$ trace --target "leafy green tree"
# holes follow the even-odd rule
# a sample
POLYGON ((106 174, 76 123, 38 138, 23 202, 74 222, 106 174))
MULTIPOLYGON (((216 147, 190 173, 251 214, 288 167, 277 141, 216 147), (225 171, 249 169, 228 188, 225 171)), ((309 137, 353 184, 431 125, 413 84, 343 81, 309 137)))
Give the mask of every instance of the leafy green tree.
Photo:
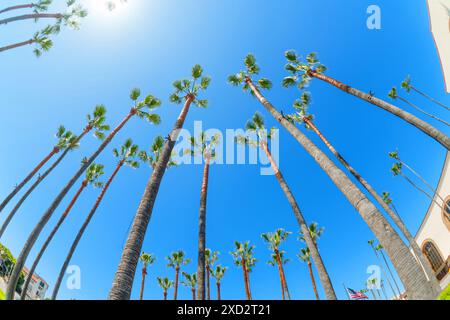
POLYGON ((304 62, 295 51, 292 50, 285 53, 288 63, 285 68, 292 75, 283 79, 283 85, 286 87, 299 83, 299 88, 303 89, 307 87, 313 78, 323 81, 349 94, 359 98, 384 110, 400 118, 428 135, 444 146, 448 151, 450 148, 450 137, 449 137, 426 122, 409 113, 370 94, 362 92, 324 74, 327 69, 318 59, 315 53, 308 54, 304 62))
POLYGON ((28 4, 9 7, 2 10, 0 10, 0 13, 19 9, 30 8, 34 8, 33 13, 10 17, 0 20, 0 25, 5 25, 13 22, 31 19, 35 21, 42 19, 54 19, 55 23, 52 25, 48 25, 40 31, 37 31, 31 39, 24 41, 1 47, 0 48, 0 52, 6 51, 28 45, 35 45, 34 53, 37 57, 41 56, 43 52, 48 51, 53 46, 53 42, 50 38, 51 36, 59 33, 63 25, 74 29, 78 29, 80 25, 79 20, 86 17, 88 13, 82 6, 76 4, 76 0, 66 0, 67 8, 66 12, 60 13, 44 13, 49 7, 52 1, 48 0, 41 0, 35 4, 28 4))
POLYGON ((401 86, 408 94, 412 91, 413 91, 424 97, 435 104, 447 110, 450 110, 450 107, 449 107, 438 101, 422 91, 418 89, 414 86, 412 85, 412 81, 410 76, 409 76, 402 82, 401 86))
POLYGON ((12 199, 39 171, 51 158, 57 154, 62 150, 70 148, 77 138, 72 132, 67 130, 64 126, 60 126, 57 131, 56 136, 58 140, 56 144, 52 149, 50 153, 36 166, 19 184, 15 186, 14 190, 4 199, 0 205, 0 213, 12 199))
POLYGON ((183 285, 190 288, 192 293, 192 300, 196 300, 196 293, 197 279, 197 275, 196 273, 190 274, 183 272, 184 280, 180 282, 183 285))
POLYGON ((140 118, 145 119, 154 124, 160 124, 160 117, 154 113, 155 109, 161 105, 161 101, 151 95, 146 96, 143 100, 139 101, 140 93, 141 93, 139 89, 132 89, 130 96, 134 103, 129 112, 118 126, 105 138, 103 142, 93 154, 87 159, 83 163, 81 167, 62 190, 40 219, 29 236, 20 254, 17 259, 17 263, 14 269, 11 277, 12 281, 9 282, 7 288, 6 297, 9 301, 13 299, 13 289, 21 271, 31 250, 40 234, 59 205, 76 182, 87 169, 110 143, 117 134, 130 120, 136 116, 140 118))
POLYGON ((163 289, 164 295, 164 300, 167 300, 167 296, 168 292, 169 289, 174 286, 174 282, 169 280, 167 277, 163 278, 158 277, 157 279, 159 286, 163 289))
MULTIPOLYGON (((408 294, 411 299, 433 299, 434 295, 426 277, 412 255, 408 248, 394 229, 379 211, 364 194, 320 149, 286 118, 279 112, 275 108, 263 95, 260 90, 262 88, 270 88, 270 81, 263 78, 265 85, 261 85, 261 79, 256 82, 251 78, 258 74, 259 69, 253 56, 245 58, 246 70, 229 77, 229 81, 235 85, 244 85, 244 89, 251 90, 260 103, 268 110, 277 121, 285 127, 288 131, 305 149, 328 175, 350 202, 357 210, 379 240, 383 244, 392 260, 394 265, 406 287, 408 294)), ((327 297, 332 299, 332 295, 328 292, 327 297)))
POLYGON ((0 228, 0 238, 2 237, 8 226, 22 205, 31 194, 48 175, 57 167, 70 151, 77 149, 83 137, 93 130, 95 136, 102 141, 105 136, 105 132, 110 130, 109 125, 105 124, 106 118, 106 108, 102 105, 97 105, 92 114, 87 114, 87 123, 81 134, 77 136, 66 133, 63 139, 68 142, 63 144, 66 146, 61 154, 51 166, 42 174, 41 173, 31 187, 26 191, 7 217, 0 228))
POLYGON ((412 107, 421 113, 427 115, 427 116, 436 120, 448 126, 450 126, 450 124, 446 121, 424 110, 415 104, 411 102, 405 98, 399 95, 398 91, 396 87, 393 87, 389 93, 388 92, 388 97, 389 97, 394 100, 399 100, 403 102, 412 107))
POLYGON ((115 169, 103 187, 96 201, 91 209, 82 226, 79 230, 73 242, 59 273, 52 295, 52 300, 55 300, 57 296, 63 279, 70 262, 76 250, 79 243, 102 201, 111 184, 123 166, 127 166, 134 169, 139 168, 139 162, 136 160, 139 147, 135 145, 131 139, 127 139, 120 149, 113 149, 113 153, 117 160, 117 164, 115 169))
POLYGON ((230 253, 234 260, 234 264, 237 266, 241 266, 243 271, 245 289, 247 300, 252 300, 252 295, 250 286, 250 282, 249 275, 252 271, 257 261, 257 260, 253 255, 253 251, 256 246, 250 245, 249 241, 243 243, 236 241, 235 244, 235 251, 230 253))
POLYGON ((156 258, 154 255, 143 252, 140 257, 140 260, 143 265, 142 270, 142 277, 140 295, 140 300, 144 300, 143 299, 145 284, 145 280, 147 273, 147 267, 150 265, 154 264, 156 260, 156 258))
POLYGON ((195 65, 192 69, 192 78, 175 81, 173 85, 176 91, 171 95, 171 101, 178 104, 184 102, 184 106, 171 132, 167 138, 160 154, 159 160, 156 164, 142 197, 129 233, 116 273, 108 299, 113 300, 126 300, 130 299, 134 278, 136 271, 138 259, 137 252, 141 251, 145 236, 160 186, 171 158, 174 147, 192 104, 202 108, 207 106, 207 100, 198 99, 199 94, 207 89, 211 80, 209 77, 203 76, 203 70, 200 65, 195 65))
POLYGON ((20 299, 25 300, 27 290, 32 277, 43 255, 47 249, 56 234, 57 233, 71 211, 73 207, 85 189, 90 185, 94 186, 95 188, 99 188, 103 187, 103 183, 99 181, 100 177, 104 174, 104 165, 92 163, 87 170, 85 178, 82 182, 78 190, 72 199, 62 215, 54 227, 45 241, 33 263, 32 267, 30 269, 29 274, 25 283, 23 292, 20 299))
POLYGON ((227 267, 223 267, 219 265, 212 271, 211 272, 212 277, 216 279, 217 293, 217 300, 221 300, 221 283, 227 269, 227 267))
POLYGON ((177 300, 178 294, 179 275, 180 273, 181 267, 186 265, 190 263, 190 259, 185 257, 185 255, 184 251, 180 250, 175 252, 174 252, 169 256, 165 258, 168 262, 167 266, 174 269, 175 271, 174 295, 174 300, 177 300))
POLYGON ((273 266, 277 266, 279 271, 279 275, 281 284, 282 294, 282 299, 285 300, 287 295, 287 299, 290 300, 290 294, 288 288, 283 265, 284 266, 289 260, 284 258, 284 252, 280 250, 280 246, 287 238, 291 233, 286 231, 283 229, 278 229, 272 233, 263 233, 261 236, 264 241, 268 244, 269 248, 272 252, 272 259, 268 263, 273 266))
POLYGON ((308 225, 291 190, 290 189, 281 171, 272 156, 268 146, 268 140, 273 132, 268 133, 265 128, 263 116, 256 112, 251 121, 247 123, 246 128, 249 133, 256 133, 259 141, 255 141, 248 137, 237 136, 238 143, 244 143, 254 147, 259 147, 264 151, 270 162, 276 177, 292 208, 301 230, 304 230, 307 237, 306 239, 308 247, 311 249, 314 262, 319 273, 320 279, 329 299, 333 300, 337 299, 330 277, 320 254, 313 239, 307 234, 308 225))

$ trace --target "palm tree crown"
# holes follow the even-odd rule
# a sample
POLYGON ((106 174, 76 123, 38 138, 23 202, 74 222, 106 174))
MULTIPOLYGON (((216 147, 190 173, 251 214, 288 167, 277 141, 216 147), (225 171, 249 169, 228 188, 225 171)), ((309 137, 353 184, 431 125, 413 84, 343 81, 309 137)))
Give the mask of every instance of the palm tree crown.
POLYGON ((217 265, 215 269, 213 269, 211 274, 213 278, 215 278, 218 283, 220 283, 225 274, 227 267, 222 267, 224 266, 217 265))
POLYGON ((188 265, 186 264, 190 263, 190 259, 185 257, 185 255, 184 251, 180 251, 182 250, 174 252, 169 256, 165 258, 168 262, 167 267, 178 269, 179 267, 183 265, 188 265))
POLYGON ((283 229, 282 230, 281 228, 272 233, 263 233, 261 236, 264 241, 269 245, 269 249, 273 251, 278 251, 281 244, 281 243, 285 241, 291 232, 288 232, 283 229))
POLYGON ((250 245, 249 241, 243 243, 236 241, 235 244, 235 251, 230 253, 232 256, 234 260, 234 262, 236 266, 242 266, 244 262, 248 272, 251 272, 257 261, 257 260, 253 255, 253 251, 255 247, 254 245, 250 245))
POLYGON ((202 99, 198 99, 198 95, 201 91, 205 91, 209 86, 211 82, 211 78, 207 76, 203 76, 203 70, 201 66, 197 64, 193 67, 191 72, 192 78, 190 79, 186 79, 178 80, 173 83, 173 86, 175 90, 170 97, 170 101, 177 104, 181 104, 183 100, 183 97, 187 97, 189 96, 193 97, 192 103, 197 106, 205 109, 208 105, 208 100, 202 99))
POLYGON ((189 274, 185 272, 182 272, 183 276, 184 276, 185 280, 181 281, 181 284, 186 286, 187 287, 191 287, 189 288, 195 289, 197 284, 197 273, 189 274))
MULTIPOLYGON (((164 146, 164 138, 161 136, 157 136, 154 141, 150 148, 150 154, 145 151, 143 151, 139 152, 139 158, 142 162, 147 163, 149 164, 152 169, 156 169, 155 168, 160 159, 160 157, 162 150, 164 146)), ((169 168, 175 166, 177 166, 177 164, 172 158, 169 162, 167 167, 169 168)))
POLYGON ((159 277, 157 277, 158 284, 165 292, 170 289, 170 288, 174 286, 174 282, 169 280, 167 277, 163 278, 159 277))
POLYGON ((132 168, 137 168, 139 167, 139 163, 135 158, 137 155, 139 147, 133 143, 132 139, 127 139, 123 145, 121 146, 120 151, 117 149, 113 149, 113 153, 115 157, 119 159, 119 161, 128 166, 132 168))
POLYGON ((147 253, 143 252, 140 257, 140 260, 144 267, 145 268, 150 265, 154 264, 156 260, 156 257, 152 254, 147 253))

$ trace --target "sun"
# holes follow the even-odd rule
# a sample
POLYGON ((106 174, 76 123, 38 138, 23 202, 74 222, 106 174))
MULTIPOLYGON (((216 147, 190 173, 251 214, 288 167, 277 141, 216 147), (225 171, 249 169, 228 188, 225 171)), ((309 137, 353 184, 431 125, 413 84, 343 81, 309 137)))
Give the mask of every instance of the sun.
POLYGON ((106 18, 108 17, 112 18, 121 15, 123 15, 126 7, 126 2, 119 0, 91 0, 87 2, 88 11, 90 15, 98 17, 106 18))

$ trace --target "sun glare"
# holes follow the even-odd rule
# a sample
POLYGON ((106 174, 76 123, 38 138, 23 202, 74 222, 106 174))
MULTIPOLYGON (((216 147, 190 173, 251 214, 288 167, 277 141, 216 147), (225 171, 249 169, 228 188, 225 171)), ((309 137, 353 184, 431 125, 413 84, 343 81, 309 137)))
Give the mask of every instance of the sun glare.
POLYGON ((117 20, 117 18, 122 17, 128 14, 130 4, 119 0, 91 0, 87 2, 87 7, 90 15, 95 17, 103 19, 101 20, 112 19, 117 20))

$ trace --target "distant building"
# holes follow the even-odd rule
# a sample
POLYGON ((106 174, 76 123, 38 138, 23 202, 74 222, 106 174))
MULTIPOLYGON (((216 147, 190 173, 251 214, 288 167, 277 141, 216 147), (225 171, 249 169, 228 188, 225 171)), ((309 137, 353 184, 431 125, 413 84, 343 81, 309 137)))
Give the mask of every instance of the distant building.
MULTIPOLYGON (((450 209, 441 202, 438 198, 436 201, 442 205, 440 206, 432 202, 420 227, 415 238, 420 247, 431 265, 440 284, 443 289, 447 287, 450 283, 450 275, 449 271, 450 265, 450 209)), ((437 189, 437 193, 442 197, 447 205, 450 206, 450 152, 448 152, 437 189)))
POLYGON ((428 0, 428 5, 430 17, 430 27, 437 47, 446 84, 446 89, 449 94, 450 90, 450 0, 428 0))
MULTIPOLYGON (((26 299, 29 300, 44 300, 47 291, 49 286, 48 285, 45 280, 36 274, 33 274, 28 287, 26 295, 26 299)), ((27 278, 29 274, 29 270, 26 268, 24 268, 23 271, 25 275, 25 279, 27 278)))

